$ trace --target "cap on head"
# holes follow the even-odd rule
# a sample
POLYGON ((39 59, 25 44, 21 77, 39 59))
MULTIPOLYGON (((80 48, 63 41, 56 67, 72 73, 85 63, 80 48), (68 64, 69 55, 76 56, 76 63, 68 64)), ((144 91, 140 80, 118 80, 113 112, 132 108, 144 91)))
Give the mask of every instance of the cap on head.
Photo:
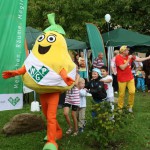
POLYGON ((129 49, 126 45, 122 45, 124 46, 121 46, 119 52, 121 53, 125 51, 125 50, 129 50, 129 49))
POLYGON ((95 68, 91 71, 93 72, 97 72, 100 77, 102 77, 100 69, 96 68, 95 68))

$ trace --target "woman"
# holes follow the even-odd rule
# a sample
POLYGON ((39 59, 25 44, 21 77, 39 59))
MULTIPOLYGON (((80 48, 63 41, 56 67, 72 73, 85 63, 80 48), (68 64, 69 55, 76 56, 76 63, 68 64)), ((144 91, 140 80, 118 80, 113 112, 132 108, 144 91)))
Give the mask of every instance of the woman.
POLYGON ((115 61, 116 56, 119 54, 119 50, 115 50, 114 52, 114 56, 111 61, 111 65, 113 80, 113 86, 115 94, 118 94, 118 86, 117 75, 117 71, 115 61))

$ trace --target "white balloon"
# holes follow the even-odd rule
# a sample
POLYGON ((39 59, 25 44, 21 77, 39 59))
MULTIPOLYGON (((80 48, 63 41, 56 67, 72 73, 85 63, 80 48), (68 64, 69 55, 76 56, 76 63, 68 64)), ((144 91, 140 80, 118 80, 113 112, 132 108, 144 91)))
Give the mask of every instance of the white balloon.
POLYGON ((106 14, 105 17, 105 21, 109 23, 111 18, 110 14, 106 14))

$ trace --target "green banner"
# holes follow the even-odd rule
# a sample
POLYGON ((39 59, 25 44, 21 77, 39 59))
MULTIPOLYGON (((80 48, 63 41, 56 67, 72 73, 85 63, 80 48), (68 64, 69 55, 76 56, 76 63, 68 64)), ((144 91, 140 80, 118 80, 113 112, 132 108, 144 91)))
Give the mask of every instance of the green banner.
POLYGON ((103 40, 99 30, 98 29, 94 24, 90 23, 86 23, 86 25, 89 41, 92 51, 93 57, 95 59, 101 51, 103 54, 103 59, 106 66, 107 64, 106 60, 106 56, 103 40))
MULTIPOLYGON (((24 46, 25 38, 26 16, 27 6, 27 0, 0 0, 0 51, 0 74, 2 74, 3 71, 8 70, 15 70, 21 67, 25 59, 25 50, 24 46)), ((6 97, 2 94, 13 94, 18 93, 18 94, 22 93, 22 87, 23 87, 21 78, 22 77, 18 76, 6 80, 2 78, 2 76, 0 75, 0 105, 4 103, 6 97)), ((12 104, 12 99, 16 101, 17 98, 17 101, 23 98, 19 97, 13 95, 11 98, 11 102, 12 104)), ((15 104, 17 103, 13 103, 13 105, 15 104)), ((10 98, 9 101, 10 103, 10 98)))

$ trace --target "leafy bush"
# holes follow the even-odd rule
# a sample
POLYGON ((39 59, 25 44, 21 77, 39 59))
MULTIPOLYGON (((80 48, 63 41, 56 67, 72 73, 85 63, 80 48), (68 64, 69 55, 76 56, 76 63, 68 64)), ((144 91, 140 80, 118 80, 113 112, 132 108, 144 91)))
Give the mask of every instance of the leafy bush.
POLYGON ((115 133, 119 131, 118 130, 122 129, 123 127, 127 122, 129 115, 129 114, 126 107, 121 110, 115 109, 112 111, 111 112, 111 107, 110 102, 104 101, 102 102, 97 104, 93 104, 92 107, 92 114, 94 111, 95 116, 90 121, 89 128, 92 130, 89 130, 88 135, 88 136, 92 137, 93 141, 93 143, 96 147, 103 148, 107 147, 109 143, 110 142, 111 142, 115 133))

